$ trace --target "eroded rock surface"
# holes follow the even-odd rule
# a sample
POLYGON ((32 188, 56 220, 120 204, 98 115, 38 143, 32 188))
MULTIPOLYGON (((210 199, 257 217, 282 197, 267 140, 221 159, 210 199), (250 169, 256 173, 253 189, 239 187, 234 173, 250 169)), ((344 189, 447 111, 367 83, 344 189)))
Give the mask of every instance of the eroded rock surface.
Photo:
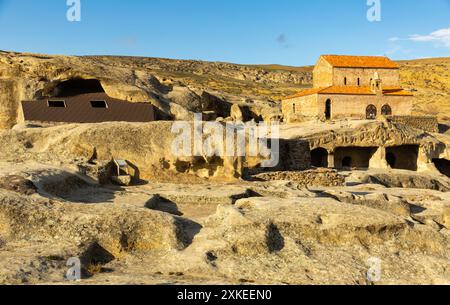
MULTIPOLYGON (((83 283, 151 284, 162 283, 185 283, 329 284, 370 284, 366 276, 369 260, 375 258, 381 260, 383 268, 381 283, 396 284, 450 283, 450 272, 448 262, 450 257, 449 238, 450 197, 448 192, 402 188, 392 188, 362 183, 349 186, 311 187, 308 191, 295 181, 246 182, 225 184, 207 183, 192 185, 157 183, 120 188, 97 185, 68 172, 31 162, 17 166, 15 175, 23 176, 26 171, 37 192, 29 194, 0 189, 0 283, 64 283, 67 258, 80 257, 83 263, 83 283), (54 179, 61 174, 65 179, 54 179)), ((9 164, 0 165, 0 178, 6 172, 9 164)))
MULTIPOLYGON (((221 122, 248 118, 274 120, 280 115, 276 103, 269 101, 276 95, 284 95, 310 82, 310 71, 275 71, 266 67, 239 66, 226 64, 147 59, 95 57, 61 57, 0 52, 0 129, 15 128, 0 131, 0 283, 66 283, 67 259, 78 256, 83 264, 83 283, 96 284, 372 284, 366 275, 373 259, 380 260, 382 268, 381 284, 450 284, 450 203, 449 180, 445 166, 434 166, 450 159, 450 139, 448 134, 431 134, 405 126, 388 122, 312 122, 299 126, 282 126, 282 148, 293 148, 282 152, 280 168, 264 170, 260 158, 210 157, 176 157, 171 149, 176 134, 171 132, 172 122, 156 122, 145 124, 114 123, 50 126, 28 126, 20 123, 19 100, 50 97, 64 81, 75 79, 96 79, 108 95, 133 102, 151 102, 162 119, 192 120, 194 112, 202 112, 211 119, 221 122), (321 147, 328 153, 347 147, 374 148, 376 160, 367 160, 369 169, 347 168, 339 170, 321 169, 298 171, 311 168, 312 150, 321 147), (113 158, 127 160, 135 185, 118 188, 100 180, 102 167, 113 158), (379 149, 411 144, 417 152, 416 160, 409 162, 413 170, 394 170, 384 158, 387 152, 379 149), (258 173, 249 182, 243 179, 244 169, 258 173)), ((333 158, 320 158, 325 163, 333 158)))

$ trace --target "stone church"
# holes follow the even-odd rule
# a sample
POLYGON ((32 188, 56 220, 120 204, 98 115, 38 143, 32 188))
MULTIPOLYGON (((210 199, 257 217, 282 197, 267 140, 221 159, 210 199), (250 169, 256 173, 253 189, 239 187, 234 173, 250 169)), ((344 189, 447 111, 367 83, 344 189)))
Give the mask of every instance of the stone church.
POLYGON ((318 61, 313 71, 314 83, 313 88, 301 92, 282 101, 282 108, 285 120, 289 123, 300 122, 315 119, 324 120, 353 119, 367 119, 372 120, 381 115, 390 116, 411 116, 414 97, 412 93, 403 89, 400 84, 400 76, 399 65, 386 57, 356 56, 322 55, 318 61))

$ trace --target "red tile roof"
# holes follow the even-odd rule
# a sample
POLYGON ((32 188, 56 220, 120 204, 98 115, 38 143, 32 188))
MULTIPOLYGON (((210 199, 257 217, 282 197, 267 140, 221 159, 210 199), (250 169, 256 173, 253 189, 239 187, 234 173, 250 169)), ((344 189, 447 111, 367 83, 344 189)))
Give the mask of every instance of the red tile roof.
POLYGON ((397 95, 414 96, 412 95, 414 94, 409 91, 405 90, 401 88, 390 87, 387 87, 383 88, 383 94, 386 95, 392 95, 397 96, 397 95))
MULTIPOLYGON (((375 95, 375 94, 370 87, 348 86, 333 86, 329 87, 325 87, 304 90, 292 96, 285 98, 285 100, 316 94, 327 94, 350 95, 375 95)), ((389 96, 413 96, 412 93, 401 88, 396 88, 388 87, 383 89, 383 94, 389 96)))
POLYGON ((350 86, 331 86, 320 91, 319 93, 322 94, 336 94, 355 95, 373 95, 374 93, 371 89, 370 87, 350 86))
POLYGON ((372 68, 395 69, 399 69, 399 65, 388 58, 380 56, 359 56, 337 55, 323 55, 322 58, 323 58, 334 67, 349 68, 372 68))

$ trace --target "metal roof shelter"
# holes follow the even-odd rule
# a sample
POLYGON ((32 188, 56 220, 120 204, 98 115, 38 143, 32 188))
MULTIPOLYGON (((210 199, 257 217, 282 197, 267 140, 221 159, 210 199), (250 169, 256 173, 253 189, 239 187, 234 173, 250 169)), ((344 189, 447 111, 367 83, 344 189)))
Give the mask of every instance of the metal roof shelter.
POLYGON ((22 106, 25 121, 32 122, 47 122, 70 123, 90 123, 113 122, 147 122, 156 121, 154 107, 149 103, 133 103, 112 98, 105 93, 90 93, 67 97, 59 97, 36 101, 23 101, 22 106))

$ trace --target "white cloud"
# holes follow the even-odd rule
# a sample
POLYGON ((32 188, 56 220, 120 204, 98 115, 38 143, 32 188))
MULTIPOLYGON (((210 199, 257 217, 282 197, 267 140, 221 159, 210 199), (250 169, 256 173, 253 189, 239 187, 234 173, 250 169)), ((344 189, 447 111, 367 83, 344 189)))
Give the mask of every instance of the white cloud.
POLYGON ((448 48, 450 48, 450 28, 444 28, 446 29, 441 29, 431 33, 427 35, 417 35, 419 34, 411 35, 409 36, 408 40, 416 42, 433 42, 440 46, 444 46, 448 48))
POLYGON ((386 50, 384 54, 380 54, 380 56, 386 56, 390 57, 397 56, 402 56, 403 59, 406 56, 413 54, 414 51, 412 49, 406 48, 400 45, 391 45, 391 47, 390 48, 386 50))

